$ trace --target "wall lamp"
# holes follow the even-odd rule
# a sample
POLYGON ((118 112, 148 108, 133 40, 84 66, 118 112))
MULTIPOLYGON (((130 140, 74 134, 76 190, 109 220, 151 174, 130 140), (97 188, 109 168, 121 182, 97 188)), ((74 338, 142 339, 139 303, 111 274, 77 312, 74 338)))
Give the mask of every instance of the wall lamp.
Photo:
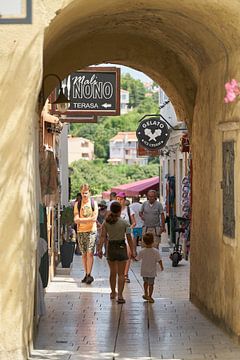
POLYGON ((50 104, 56 105, 57 111, 58 111, 63 114, 64 113, 68 110, 70 101, 64 94, 61 80, 59 76, 51 73, 52 74, 48 74, 43 77, 42 87, 39 96, 39 102, 42 106, 44 105, 45 97, 44 87, 46 79, 51 76, 57 78, 59 83, 59 93, 57 99, 53 102, 50 104))

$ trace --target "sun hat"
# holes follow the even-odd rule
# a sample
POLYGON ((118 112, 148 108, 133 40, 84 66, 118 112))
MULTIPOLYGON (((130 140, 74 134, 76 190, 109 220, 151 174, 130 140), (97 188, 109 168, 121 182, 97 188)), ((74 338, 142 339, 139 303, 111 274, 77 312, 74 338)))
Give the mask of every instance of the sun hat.
POLYGON ((119 194, 118 192, 116 196, 120 198, 125 198, 126 196, 125 192, 119 192, 119 194))

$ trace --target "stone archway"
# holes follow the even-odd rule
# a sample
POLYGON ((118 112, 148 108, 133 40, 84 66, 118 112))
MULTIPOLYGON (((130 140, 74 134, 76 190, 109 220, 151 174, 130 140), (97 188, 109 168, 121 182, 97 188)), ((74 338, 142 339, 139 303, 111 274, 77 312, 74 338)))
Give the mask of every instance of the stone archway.
MULTIPOLYGON (((171 99, 179 118, 186 121, 191 132, 193 157, 193 213, 190 298, 222 322, 236 335, 240 334, 239 308, 238 299, 240 294, 239 257, 239 209, 240 199, 237 190, 239 182, 239 105, 225 105, 223 101, 224 93, 224 82, 231 78, 240 76, 239 21, 239 0, 233 0, 228 4, 222 0, 213 2, 205 0, 182 1, 174 0, 141 0, 96 1, 65 0, 61 8, 60 1, 46 2, 35 0, 33 12, 33 23, 30 28, 26 24, 20 28, 15 25, 3 31, 2 53, 1 62, 3 71, 3 115, 0 126, 2 136, 1 149, 2 153, 1 166, 4 171, 1 180, 4 197, 2 201, 0 231, 9 245, 2 266, 11 275, 11 280, 6 283, 3 293, 4 315, 2 325, 7 327, 6 334, 15 333, 18 339, 16 344, 6 336, 3 340, 7 354, 18 354, 18 358, 24 358, 31 338, 32 310, 33 300, 27 300, 27 310, 22 301, 33 292, 34 242, 38 235, 35 230, 37 221, 33 211, 36 206, 36 138, 37 116, 35 111, 42 74, 56 73, 62 78, 72 71, 85 66, 103 62, 120 63, 143 71, 159 83, 171 99), (222 142, 234 140, 235 154, 235 239, 223 236, 222 213, 223 204, 221 184, 222 178, 222 142), (21 208, 21 216, 17 218, 13 230, 11 216, 17 208, 21 208), (21 243, 21 260, 17 254, 18 243, 16 239, 21 243), (16 324, 22 324, 20 337, 16 324), (13 301, 7 301, 10 293, 13 301), (23 281, 22 288, 16 285, 23 281), (17 312, 19 317, 10 317, 17 312), (10 268, 10 259, 14 266, 10 268)), ((46 89, 47 95, 56 84, 49 79, 46 89)))
POLYGON ((236 44, 237 22, 233 12, 237 10, 237 2, 233 2, 230 9, 221 1, 216 4, 208 1, 177 2, 173 1, 134 1, 126 5, 125 1, 101 3, 92 0, 91 4, 71 1, 52 21, 45 34, 44 59, 44 73, 56 72, 63 77, 69 72, 87 65, 105 62, 120 63, 141 70, 150 76, 161 85, 173 102, 178 118, 186 121, 191 132, 193 157, 193 215, 191 273, 191 299, 223 322, 237 334, 240 330, 240 323, 230 320, 236 310, 232 292, 236 290, 237 278, 233 281, 230 273, 226 276, 226 268, 222 266, 224 262, 230 266, 233 274, 237 273, 233 250, 223 238, 222 231, 222 191, 219 185, 222 178, 221 149, 223 138, 229 136, 221 133, 218 128, 218 123, 226 119, 226 107, 223 103, 224 83, 231 74, 230 68, 236 68, 236 59, 233 51, 236 44), (225 27, 225 15, 233 19, 231 26, 225 27), (64 61, 58 60, 64 57, 64 61), (232 261, 229 265, 230 257, 232 261))

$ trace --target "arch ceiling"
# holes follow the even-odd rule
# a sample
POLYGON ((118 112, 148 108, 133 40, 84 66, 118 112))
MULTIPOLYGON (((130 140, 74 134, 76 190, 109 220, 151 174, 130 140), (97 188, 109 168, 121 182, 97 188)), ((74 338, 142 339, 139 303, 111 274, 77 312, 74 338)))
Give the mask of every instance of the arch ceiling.
MULTIPOLYGON (((239 15, 240 1, 200 0, 108 0, 101 1, 97 0, 67 0, 63 9, 57 9, 56 15, 52 20, 45 33, 44 63, 44 74, 57 73, 62 79, 69 73, 86 66, 105 62, 122 64, 142 71, 158 82, 171 99, 179 119, 187 121, 190 125, 192 117, 199 76, 204 68, 228 56, 239 44, 239 15)), ((49 93, 55 84, 48 83, 47 90, 49 93)))

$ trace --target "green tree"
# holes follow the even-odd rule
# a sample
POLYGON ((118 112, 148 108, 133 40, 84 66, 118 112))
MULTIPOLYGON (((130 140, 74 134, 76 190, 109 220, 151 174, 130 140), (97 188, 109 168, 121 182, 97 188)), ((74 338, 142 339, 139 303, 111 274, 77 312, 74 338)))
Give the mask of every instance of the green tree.
POLYGON ((128 72, 127 74, 123 74, 121 77, 121 88, 125 90, 129 91, 129 108, 136 108, 141 102, 144 99, 146 91, 142 82, 131 77, 131 76, 128 72))
POLYGON ((159 164, 151 164, 146 166, 134 165, 110 165, 98 160, 90 161, 83 160, 79 160, 72 163, 73 173, 71 176, 71 189, 72 187, 71 197, 74 198, 79 191, 80 185, 84 183, 89 183, 93 195, 100 194, 104 191, 108 190, 115 186, 159 175, 159 164))
POLYGON ((159 113, 159 109, 158 105, 157 105, 152 97, 146 97, 141 103, 138 107, 138 109, 137 109, 139 113, 144 114, 142 113, 149 114, 153 113, 155 114, 159 113))

